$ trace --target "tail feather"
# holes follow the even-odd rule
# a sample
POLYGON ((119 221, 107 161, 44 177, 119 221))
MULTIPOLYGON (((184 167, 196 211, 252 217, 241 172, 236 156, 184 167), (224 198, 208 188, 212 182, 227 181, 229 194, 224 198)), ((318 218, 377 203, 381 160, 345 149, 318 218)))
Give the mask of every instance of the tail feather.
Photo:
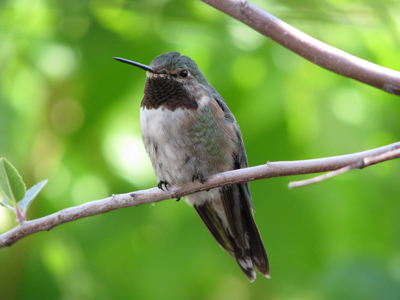
POLYGON ((239 246, 235 243, 234 242, 235 249, 234 253, 235 257, 236 260, 243 273, 245 274, 249 281, 253 282, 256 278, 256 272, 255 274, 251 253, 248 249, 244 251, 238 247, 239 246))
POLYGON ((219 200, 204 201, 204 204, 195 206, 197 212, 210 232, 218 243, 230 256, 235 258, 239 266, 250 281, 254 281, 256 277, 254 266, 264 276, 269 277, 269 265, 267 256, 258 229, 256 225, 246 191, 244 185, 240 184, 226 186, 220 188, 221 202, 223 208, 222 212, 215 208, 218 204, 214 203, 219 200))
POLYGON ((251 248, 253 262, 259 272, 265 276, 265 277, 270 278, 270 274, 268 258, 257 226, 254 219, 251 209, 248 205, 244 205, 244 210, 246 211, 246 215, 251 217, 244 218, 247 223, 246 228, 248 229, 250 245, 250 250, 251 248))
POLYGON ((194 207, 202 220, 212 235, 218 243, 231 257, 235 257, 234 252, 234 243, 231 239, 227 234, 221 221, 213 207, 209 202, 206 202, 202 205, 195 205, 194 207))

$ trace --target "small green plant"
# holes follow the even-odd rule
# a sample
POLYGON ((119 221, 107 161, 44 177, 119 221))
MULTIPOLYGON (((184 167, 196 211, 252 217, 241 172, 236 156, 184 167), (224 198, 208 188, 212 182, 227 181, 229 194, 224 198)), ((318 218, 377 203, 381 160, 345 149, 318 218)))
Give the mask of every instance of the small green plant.
POLYGON ((36 196, 48 181, 47 179, 42 181, 38 183, 32 187, 27 191, 26 186, 17 170, 14 167, 8 160, 1 156, 0 161, 0 186, 1 190, 5 197, 0 201, 0 205, 1 205, 13 211, 17 215, 17 220, 20 224, 26 220, 26 214, 28 209, 30 205, 33 201, 36 196))

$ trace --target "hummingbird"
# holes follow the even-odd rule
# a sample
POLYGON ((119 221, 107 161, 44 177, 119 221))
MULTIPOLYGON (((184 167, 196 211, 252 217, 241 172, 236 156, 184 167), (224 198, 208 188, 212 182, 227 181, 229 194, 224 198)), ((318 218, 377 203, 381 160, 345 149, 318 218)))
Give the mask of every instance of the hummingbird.
MULTIPOLYGON (((188 57, 176 52, 168 52, 158 56, 148 65, 116 57, 114 59, 140 68, 146 71, 147 79, 145 83, 144 96, 141 102, 140 121, 142 136, 145 148, 150 158, 160 189, 193 181, 205 182, 209 176, 226 171, 248 167, 247 157, 240 129, 233 115, 224 100, 205 78, 195 62, 188 57)), ((250 281, 254 281, 256 277, 255 269, 268 278, 270 277, 268 258, 258 229, 253 216, 253 207, 248 183, 239 183, 200 192, 186 196, 186 201, 194 207, 201 219, 217 242, 231 257, 235 258, 240 268, 250 281)))

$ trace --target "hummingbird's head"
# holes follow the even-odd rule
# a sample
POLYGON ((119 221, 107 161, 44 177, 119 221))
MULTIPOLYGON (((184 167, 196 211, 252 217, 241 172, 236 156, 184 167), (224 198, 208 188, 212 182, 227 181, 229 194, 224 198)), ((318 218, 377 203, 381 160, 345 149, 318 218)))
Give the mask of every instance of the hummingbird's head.
MULTIPOLYGON (((189 83, 195 84, 196 80, 200 84, 206 84, 207 82, 197 65, 193 60, 186 56, 181 55, 179 52, 168 52, 160 55, 153 59, 150 66, 158 74, 166 74, 166 75, 176 79, 177 81, 181 82, 185 85, 189 83)), ((151 71, 150 74, 151 77, 151 71)))
POLYGON ((147 71, 147 79, 145 89, 145 96, 142 102, 142 106, 149 108, 157 108, 162 105, 171 110, 174 110, 179 107, 191 109, 197 109, 198 105, 198 101, 208 88, 208 83, 199 69, 197 65, 193 60, 186 56, 182 56, 179 52, 168 52, 160 55, 153 59, 149 66, 121 58, 115 58, 115 59, 135 66, 147 71))

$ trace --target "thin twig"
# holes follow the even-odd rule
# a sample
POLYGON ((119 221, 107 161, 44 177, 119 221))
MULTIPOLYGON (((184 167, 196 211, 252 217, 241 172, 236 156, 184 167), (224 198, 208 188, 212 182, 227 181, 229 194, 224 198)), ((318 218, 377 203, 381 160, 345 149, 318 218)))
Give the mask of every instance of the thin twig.
POLYGON ((332 171, 322 175, 303 180, 290 182, 288 185, 288 188, 294 188, 301 187, 309 185, 323 181, 334 177, 345 173, 353 169, 352 165, 350 166, 346 166, 341 168, 337 170, 332 171))
POLYGON ((337 170, 329 172, 325 174, 304 180, 290 182, 288 185, 289 188, 293 188, 306 186, 326 180, 345 173, 354 169, 361 169, 372 165, 378 163, 397 158, 400 158, 400 149, 394 149, 396 150, 386 152, 382 154, 366 157, 353 164, 340 168, 337 170))
POLYGON ((326 69, 336 73, 356 80, 378 88, 392 94, 400 95, 400 72, 389 69, 372 63, 349 54, 315 39, 298 30, 275 17, 259 7, 247 1, 239 0, 200 0, 242 22, 255 30, 310 61, 326 69))
MULTIPOLYGON (((334 170, 357 162, 364 158, 392 151, 395 149, 400 149, 400 142, 392 144, 371 150, 339 156, 308 160, 279 162, 269 162, 264 165, 230 171, 214 175, 208 178, 203 184, 199 182, 192 183, 192 182, 179 186, 174 186, 165 191, 155 188, 124 194, 114 195, 111 197, 86 203, 82 205, 68 208, 44 217, 30 221, 26 221, 9 231, 0 236, 0 248, 10 246, 19 240, 27 236, 40 231, 48 231, 57 226, 68 222, 121 208, 124 208, 149 203, 153 203, 172 198, 178 198, 201 191, 230 184, 247 182, 266 178, 322 172, 327 171, 334 170)), ((370 159, 369 164, 377 163, 370 159)))

